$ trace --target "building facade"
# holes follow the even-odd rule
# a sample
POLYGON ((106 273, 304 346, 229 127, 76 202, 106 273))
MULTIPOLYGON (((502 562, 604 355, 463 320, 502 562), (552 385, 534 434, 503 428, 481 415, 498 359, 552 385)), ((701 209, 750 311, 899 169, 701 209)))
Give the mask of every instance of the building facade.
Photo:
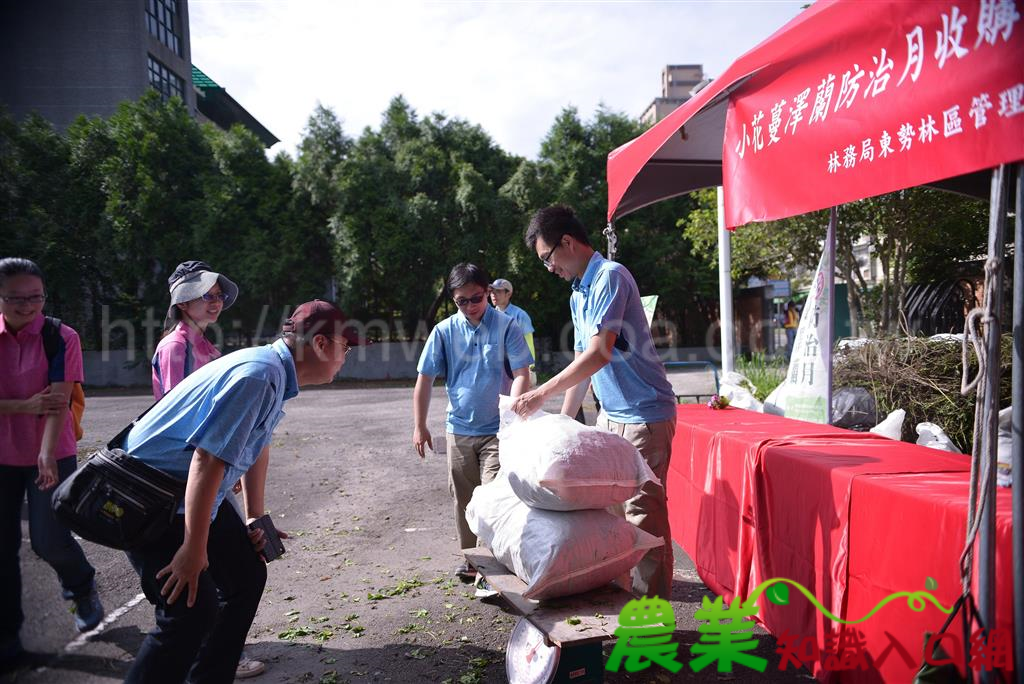
POLYGON ((147 87, 153 87, 166 97, 180 96, 193 114, 196 110, 196 97, 191 80, 191 62, 187 0, 48 0, 44 2, 0 2, 0 64, 4 73, 0 83, 0 102, 18 118, 35 111, 61 129, 68 127, 79 115, 106 117, 114 113, 120 101, 138 99, 147 87))
POLYGON ((691 96, 691 92, 705 81, 702 64, 686 64, 684 65, 668 65, 663 68, 661 82, 661 96, 655 98, 640 116, 640 121, 646 125, 651 126, 688 100, 691 96))
POLYGON ((191 64, 188 0, 1 0, 0 11, 0 104, 19 119, 35 111, 59 129, 66 129, 79 115, 109 117, 124 100, 137 100, 147 88, 154 88, 166 99, 180 96, 191 114, 201 121, 209 121, 226 130, 237 122, 250 129, 268 148, 279 140, 225 92, 227 91, 191 64))

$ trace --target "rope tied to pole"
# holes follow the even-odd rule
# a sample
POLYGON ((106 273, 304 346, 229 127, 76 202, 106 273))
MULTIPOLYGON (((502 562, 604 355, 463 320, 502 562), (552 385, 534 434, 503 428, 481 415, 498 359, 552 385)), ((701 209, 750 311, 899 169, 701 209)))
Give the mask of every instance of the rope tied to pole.
POLYGON ((618 239, 613 221, 609 221, 602 233, 607 240, 608 248, 608 252, 607 256, 608 260, 615 261, 617 252, 617 245, 618 239))
MULTIPOLYGON (((1003 261, 1001 257, 989 256, 985 263, 984 304, 971 310, 966 316, 962 346, 962 371, 961 392, 965 397, 974 392, 979 399, 986 389, 985 381, 990 361, 981 333, 982 325, 987 335, 1000 335, 1001 329, 998 313, 993 310, 995 289, 1001 282, 1003 261), (975 377, 970 377, 968 343, 972 346, 978 361, 978 368, 975 377)), ((990 461, 982 451, 982 434, 989 422, 991 412, 985 401, 976 400, 972 447, 972 458, 966 541, 959 561, 960 565, 963 596, 969 596, 973 569, 974 545, 981 525, 982 517, 980 513, 988 503, 988 488, 983 486, 990 476, 990 461)))

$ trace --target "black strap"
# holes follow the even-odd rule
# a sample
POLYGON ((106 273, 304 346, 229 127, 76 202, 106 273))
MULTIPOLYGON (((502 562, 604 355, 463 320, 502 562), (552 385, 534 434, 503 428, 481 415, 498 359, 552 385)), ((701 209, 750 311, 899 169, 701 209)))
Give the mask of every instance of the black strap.
POLYGON ((44 350, 48 362, 51 366, 59 351, 60 341, 60 328, 62 324, 61 320, 55 317, 45 316, 41 334, 44 350))
POLYGON ((124 441, 130 432, 148 412, 158 404, 159 400, 152 404, 128 425, 124 428, 111 440, 107 443, 107 448, 111 450, 116 449, 123 449, 123 445, 124 441))

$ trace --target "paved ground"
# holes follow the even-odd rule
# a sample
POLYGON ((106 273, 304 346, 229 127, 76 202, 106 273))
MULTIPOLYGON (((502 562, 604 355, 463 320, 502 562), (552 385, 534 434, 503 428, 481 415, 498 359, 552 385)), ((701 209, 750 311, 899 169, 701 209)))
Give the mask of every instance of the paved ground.
MULTIPOLYGON (((504 649, 515 618, 497 605, 480 603, 467 586, 451 579, 451 571, 460 559, 452 525, 443 454, 419 461, 411 447, 411 388, 347 388, 305 391, 286 405, 287 415, 274 437, 267 500, 278 526, 292 533, 287 555, 269 566, 268 588, 250 634, 248 652, 269 664, 259 682, 450 682, 457 684, 505 681, 504 649), (392 597, 370 600, 370 594, 394 593, 392 597)), ((27 541, 27 529, 22 551, 26 624, 22 634, 26 647, 44 654, 45 666, 7 678, 28 684, 47 682, 99 684, 121 680, 153 620, 151 607, 141 595, 138 581, 123 554, 84 542, 87 554, 97 568, 100 593, 110 615, 98 631, 84 638, 75 632, 52 570, 34 556, 27 541)), ((733 675, 684 670, 675 676, 656 668, 633 674, 608 674, 607 682, 728 681, 803 681, 807 673, 780 673, 772 639, 764 635, 757 653, 769 659, 769 669, 764 675, 739 667, 733 675)), ((678 548, 673 597, 680 662, 689 662, 689 647, 700 638, 692 615, 707 592, 688 559, 678 548)), ((112 435, 149 404, 149 397, 96 394, 88 398, 83 450, 112 435)), ((439 387, 433 397, 430 425, 434 435, 443 435, 444 394, 439 387)))

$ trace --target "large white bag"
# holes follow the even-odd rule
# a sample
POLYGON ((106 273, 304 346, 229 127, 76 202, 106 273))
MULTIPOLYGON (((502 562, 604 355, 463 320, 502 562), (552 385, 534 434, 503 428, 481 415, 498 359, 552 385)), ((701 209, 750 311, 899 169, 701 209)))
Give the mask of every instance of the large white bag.
POLYGON ((466 511, 467 522, 480 541, 491 549, 495 557, 529 586, 522 596, 532 599, 545 599, 579 593, 603 586, 633 568, 649 549, 662 545, 663 540, 647 533, 620 517, 603 510, 556 512, 532 508, 519 500, 504 474, 500 474, 495 480, 476 489, 466 511))
POLYGON ((539 411, 525 421, 506 409, 502 413, 502 426, 498 434, 501 471, 507 474, 511 487, 523 502, 533 507, 556 511, 602 509, 620 504, 635 496, 645 482, 658 479, 635 447, 623 437, 598 428, 584 425, 567 416, 547 414, 539 411))

